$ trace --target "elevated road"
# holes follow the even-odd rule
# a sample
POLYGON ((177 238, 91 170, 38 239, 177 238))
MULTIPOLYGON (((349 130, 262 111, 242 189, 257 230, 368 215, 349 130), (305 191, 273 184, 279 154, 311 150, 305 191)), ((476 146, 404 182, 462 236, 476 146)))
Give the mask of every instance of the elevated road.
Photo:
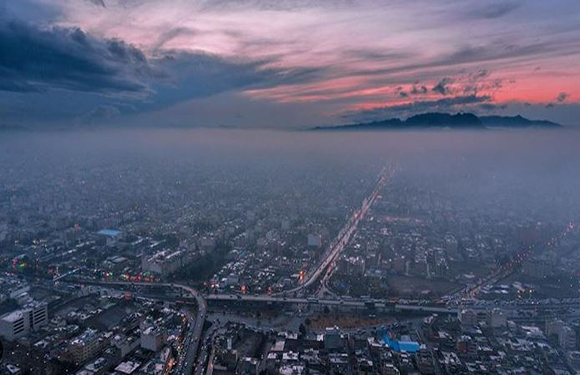
POLYGON ((561 232, 543 242, 542 244, 536 244, 528 246, 525 250, 517 254, 509 261, 503 264, 496 270, 482 279, 478 283, 466 287, 452 295, 450 299, 469 298, 477 298, 482 289, 487 288, 507 278, 517 271, 522 264, 528 259, 534 256, 539 249, 545 249, 550 247, 570 234, 576 227, 575 222, 569 222, 561 232))
MULTIPOLYGON (((346 225, 339 233, 337 237, 332 243, 329 250, 314 271, 310 273, 305 281, 300 285, 292 289, 276 293, 276 295, 295 293, 306 289, 318 281, 320 277, 332 264, 346 247, 352 236, 356 231, 358 225, 369 211, 371 207, 380 195, 389 178, 394 174, 394 170, 383 168, 380 174, 376 185, 373 191, 368 197, 363 200, 362 206, 353 213, 346 225)), ((327 272, 326 275, 328 275, 332 272, 327 272)))
POLYGON ((369 301, 353 300, 325 299, 297 297, 288 297, 261 295, 245 295, 223 294, 211 294, 206 296, 206 301, 229 302, 233 303, 236 302, 273 303, 280 304, 304 304, 341 307, 359 309, 369 308, 384 309, 393 309, 396 311, 413 311, 418 312, 441 313, 456 314, 458 309, 439 306, 419 305, 396 304, 383 300, 373 300, 369 301))
POLYGON ((420 303, 414 302, 408 303, 394 302, 382 299, 364 300, 346 299, 324 298, 286 297, 279 296, 257 295, 219 294, 211 294, 206 296, 206 300, 210 302, 214 301, 224 303, 228 302, 233 303, 239 302, 246 303, 300 304, 321 305, 363 309, 371 307, 379 309, 393 309, 396 311, 411 311, 435 313, 445 313, 456 314, 459 309, 466 308, 476 310, 490 310, 496 307, 506 311, 515 310, 532 310, 541 311, 556 310, 566 308, 580 309, 580 299, 567 299, 540 303, 539 301, 509 305, 496 304, 482 305, 446 306, 441 304, 433 303, 429 300, 425 300, 420 303))

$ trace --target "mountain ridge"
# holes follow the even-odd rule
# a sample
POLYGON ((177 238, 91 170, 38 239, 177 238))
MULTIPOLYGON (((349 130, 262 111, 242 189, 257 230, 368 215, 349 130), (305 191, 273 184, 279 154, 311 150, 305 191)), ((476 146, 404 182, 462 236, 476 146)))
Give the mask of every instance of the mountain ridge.
POLYGON ((456 129, 474 129, 505 128, 562 128, 560 124, 546 120, 530 120, 520 115, 512 116, 499 116, 495 115, 485 116, 478 116, 472 113, 459 113, 453 114, 447 113, 431 112, 412 116, 404 120, 398 118, 394 118, 376 121, 342 125, 326 126, 319 126, 308 129, 311 130, 339 130, 343 131, 366 130, 396 130, 419 129, 443 129, 447 128, 456 129))

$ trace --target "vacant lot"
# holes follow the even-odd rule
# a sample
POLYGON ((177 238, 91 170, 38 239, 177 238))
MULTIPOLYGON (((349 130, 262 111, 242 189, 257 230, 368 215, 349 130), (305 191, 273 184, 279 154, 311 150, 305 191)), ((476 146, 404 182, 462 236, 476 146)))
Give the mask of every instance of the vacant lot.
POLYGON ((388 276, 387 281, 389 287, 403 297, 408 296, 418 296, 426 292, 434 296, 442 295, 458 287, 458 284, 442 280, 428 279, 404 276, 388 276))
POLYGON ((392 317, 387 317, 367 318, 360 316, 335 316, 331 314, 329 315, 318 315, 312 318, 311 319, 311 327, 314 329, 318 329, 336 326, 343 329, 347 329, 379 325, 389 323, 396 320, 392 317))

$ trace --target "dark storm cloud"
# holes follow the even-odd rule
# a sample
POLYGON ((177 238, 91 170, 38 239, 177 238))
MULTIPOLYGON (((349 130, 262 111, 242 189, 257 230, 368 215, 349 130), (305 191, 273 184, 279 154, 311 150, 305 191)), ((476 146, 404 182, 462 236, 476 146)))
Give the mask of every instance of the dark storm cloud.
MULTIPOLYGON (((99 40, 77 28, 53 28, 46 30, 39 30, 21 22, 11 21, 0 24, 0 50, 8 52, 0 55, 0 91, 27 92, 44 91, 55 88, 68 90, 109 94, 113 93, 158 95, 152 100, 147 100, 139 104, 140 109, 151 107, 157 108, 191 98, 203 97, 230 90, 257 85, 264 87, 274 84, 295 83, 311 79, 320 69, 288 69, 284 70, 266 69, 262 67, 270 61, 247 62, 232 61, 213 55, 202 53, 164 51, 162 55, 147 59, 141 50, 120 40, 99 40)), ((179 35, 194 34, 192 29, 176 28, 160 36, 158 43, 159 47, 179 35)))
POLYGON ((551 102, 546 105, 546 108, 553 108, 557 105, 555 104, 561 104, 565 103, 569 96, 569 94, 565 92, 560 92, 555 99, 555 101, 551 102))
POLYGON ((0 60, 0 69, 2 76, 0 83, 0 90, 25 92, 43 90, 47 88, 57 88, 80 91, 107 93, 132 93, 145 91, 146 87, 142 80, 149 70, 147 59, 138 49, 121 41, 115 40, 102 41, 92 38, 79 29, 54 28, 46 30, 39 30, 20 22, 13 21, 0 24, 0 60))
POLYGON ((481 92, 488 92, 494 93, 503 87, 504 80, 500 78, 490 79, 491 72, 485 69, 482 69, 474 73, 469 74, 456 80, 459 84, 459 90, 465 95, 476 95, 481 92))
POLYGON ((375 108, 345 115, 344 118, 357 120, 358 121, 363 121, 381 119, 409 114, 414 114, 435 111, 447 112, 452 111, 472 109, 474 105, 481 105, 491 100, 491 96, 483 96, 470 95, 466 96, 459 96, 430 101, 417 101, 410 103, 398 105, 375 108))
POLYGON ((405 91, 404 91, 403 87, 400 86, 395 89, 397 90, 395 90, 399 97, 404 98, 410 97, 409 96, 409 94, 405 91))
POLYGON ((562 92, 560 93, 559 93, 556 99, 556 101, 560 103, 565 102, 569 95, 567 93, 563 92, 562 92))
POLYGON ((505 2, 488 4, 482 7, 468 12, 468 17, 478 19, 494 19, 502 17, 507 14, 512 12, 520 7, 522 5, 519 3, 514 1, 505 2))
POLYGON ((418 83, 414 83, 411 90, 411 94, 416 95, 422 94, 426 94, 428 91, 427 87, 423 85, 419 85, 418 83))
POLYGON ((454 81, 450 78, 442 78, 432 89, 432 91, 438 93, 442 95, 447 95, 451 93, 451 89, 447 86, 452 83, 454 81))
POLYGON ((156 94, 155 103, 148 103, 144 105, 150 109, 158 109, 188 99, 205 97, 229 91, 266 88, 278 85, 308 82, 323 75, 325 70, 318 68, 299 68, 283 69, 265 68, 270 61, 233 61, 213 55, 201 53, 177 52, 166 52, 165 56, 155 61, 155 66, 161 70, 171 73, 166 79, 156 81, 153 87, 156 94))
MULTIPOLYGON (((265 67, 273 61, 254 61, 232 60, 201 52, 163 51, 148 59, 141 50, 120 40, 101 40, 75 28, 55 28, 40 30, 19 22, 11 21, 0 25, 0 50, 8 52, 0 54, 0 91, 10 95, 4 95, 0 107, 4 114, 9 113, 14 120, 24 120, 33 113, 42 114, 42 118, 55 120, 78 119, 93 123, 126 114, 158 110, 186 100, 206 97, 225 92, 246 89, 271 87, 275 85, 305 82, 318 78, 325 73, 319 68, 300 68, 278 69, 265 67), (51 105, 45 105, 56 100, 59 108, 51 111, 51 105), (68 92, 77 93, 72 104, 68 92), (34 97, 22 97, 34 93, 34 97), (24 101, 28 104, 24 107, 20 104, 24 101)), ((174 35, 189 31, 177 29, 164 39, 169 40, 174 35)))

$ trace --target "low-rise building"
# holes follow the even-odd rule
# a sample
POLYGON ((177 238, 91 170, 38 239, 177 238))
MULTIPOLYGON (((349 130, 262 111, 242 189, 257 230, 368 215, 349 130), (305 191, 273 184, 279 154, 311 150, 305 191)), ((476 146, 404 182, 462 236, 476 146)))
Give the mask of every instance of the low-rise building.
POLYGON ((96 330, 88 329, 86 331, 71 341, 67 349, 75 363, 81 364, 94 357, 102 351, 110 343, 106 336, 96 330))
POLYGON ((143 256, 142 261, 142 267, 143 271, 148 271, 164 277, 169 276, 187 264, 188 257, 185 251, 181 250, 174 251, 170 250, 164 250, 156 253, 151 256, 143 256))
POLYGON ((19 337, 27 335, 31 330, 35 330, 47 324, 48 322, 48 311, 46 303, 38 302, 31 302, 23 308, 0 316, 0 336, 4 337, 7 340, 11 341, 19 337))

